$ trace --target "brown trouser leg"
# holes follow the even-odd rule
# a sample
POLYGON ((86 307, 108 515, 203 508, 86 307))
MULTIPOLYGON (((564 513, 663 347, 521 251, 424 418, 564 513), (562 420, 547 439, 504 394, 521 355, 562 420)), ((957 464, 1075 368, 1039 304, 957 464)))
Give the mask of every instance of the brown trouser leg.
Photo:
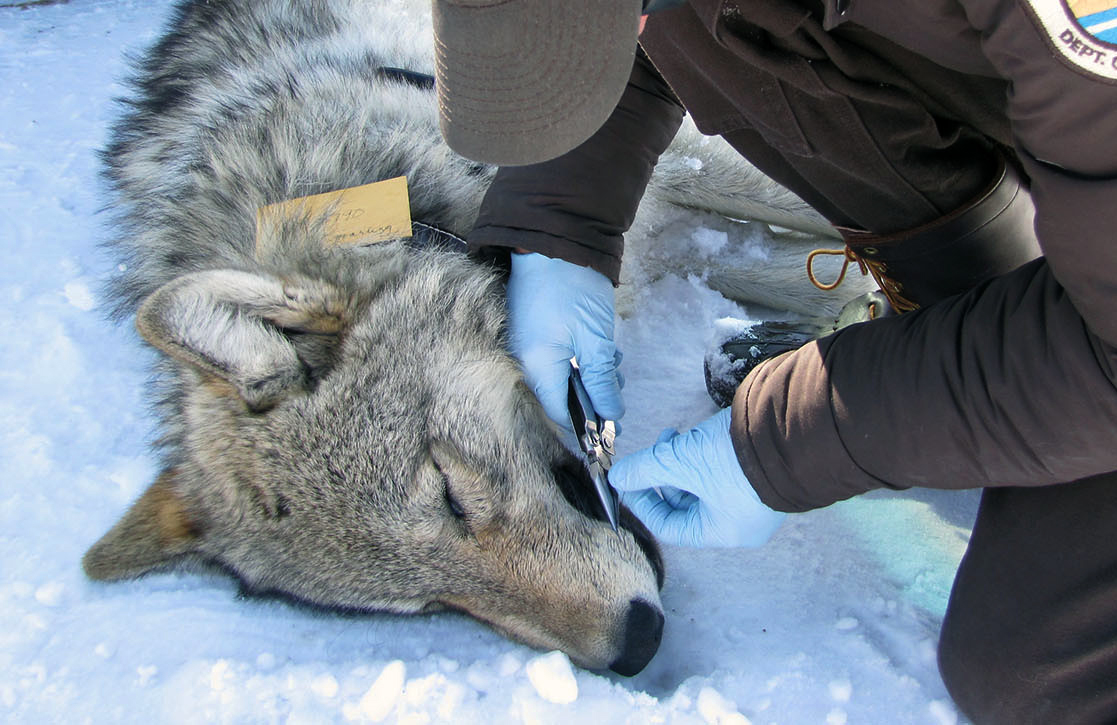
POLYGON ((940 637, 939 658, 941 673, 957 705, 977 723, 1034 724, 1117 723, 1117 472, 1061 486, 985 489, 968 550, 957 574, 940 637))
MULTIPOLYGON (((746 17, 750 26, 725 45, 746 67, 735 90, 747 112, 741 127, 725 134, 726 139, 763 171, 795 191, 836 224, 902 238, 904 230, 925 225, 963 205, 991 178, 1007 126, 996 107, 999 90, 931 65, 852 28, 826 34, 811 20, 788 30, 774 10, 812 7, 810 2, 773 3, 771 23, 759 9, 746 17), (782 91, 782 101, 743 98, 750 88, 782 91), (795 63, 796 52, 812 59, 810 63, 795 63)), ((1063 485, 1031 489, 986 489, 970 545, 957 575, 940 641, 940 664, 947 687, 962 710, 977 723, 1117 723, 1117 473, 1063 485)))

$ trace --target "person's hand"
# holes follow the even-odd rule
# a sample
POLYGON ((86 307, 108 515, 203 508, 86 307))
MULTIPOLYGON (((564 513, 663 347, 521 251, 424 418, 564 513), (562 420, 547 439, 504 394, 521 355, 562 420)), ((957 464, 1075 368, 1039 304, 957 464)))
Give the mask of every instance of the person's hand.
POLYGON ((765 543, 787 515, 773 510, 762 503, 740 467, 730 436, 730 409, 726 408, 682 435, 672 429, 665 431, 654 446, 618 459, 609 473, 609 481, 621 494, 622 500, 656 537, 669 544, 697 547, 756 547, 765 543))
POLYGON ((577 359, 583 384, 598 415, 614 422, 623 416, 624 408, 616 366, 619 357, 613 340, 614 318, 614 292, 611 280, 593 269, 534 253, 511 254, 512 266, 507 291, 511 351, 522 363, 526 381, 536 394, 548 416, 564 428, 570 430, 567 398, 571 356, 577 359))

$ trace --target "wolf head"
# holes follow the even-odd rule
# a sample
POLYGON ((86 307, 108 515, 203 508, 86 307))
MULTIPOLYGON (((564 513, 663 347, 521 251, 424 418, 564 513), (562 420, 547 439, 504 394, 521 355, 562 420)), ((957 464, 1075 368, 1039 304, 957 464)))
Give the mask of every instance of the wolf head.
POLYGON ((633 674, 656 652, 663 620, 658 594, 663 567, 651 536, 629 515, 619 537, 600 519, 586 470, 561 444, 504 348, 504 297, 493 274, 456 252, 403 241, 343 249, 324 245, 323 219, 290 218, 256 228, 261 205, 406 175, 413 218, 459 234, 469 229, 492 171, 453 155, 438 136, 432 92, 381 72, 384 67, 430 67, 405 46, 429 27, 429 4, 336 0, 310 4, 271 0, 198 0, 179 4, 167 32, 135 66, 131 95, 103 153, 116 221, 109 247, 119 264, 109 292, 121 317, 134 315, 142 336, 162 353, 155 379, 165 466, 155 483, 85 556, 84 567, 93 579, 118 580, 188 560, 214 563, 238 576, 250 591, 276 593, 325 607, 410 613, 445 608, 461 610, 528 644, 563 650, 581 665, 633 674))
POLYGON ((303 255, 288 245, 282 253, 284 268, 316 269, 315 276, 223 269, 186 274, 156 290, 140 307, 136 324, 146 340, 168 356, 173 369, 170 419, 178 444, 162 474, 119 523, 86 553, 84 568, 93 579, 126 579, 186 558, 218 563, 256 592, 275 592, 325 607, 410 613, 447 608, 461 610, 530 645, 563 650, 582 666, 634 674, 657 650, 663 619, 658 593, 663 568, 651 536, 630 516, 619 536, 597 516, 584 467, 562 446, 502 344, 503 302, 492 275, 451 251, 411 251, 394 242, 380 248, 303 255))

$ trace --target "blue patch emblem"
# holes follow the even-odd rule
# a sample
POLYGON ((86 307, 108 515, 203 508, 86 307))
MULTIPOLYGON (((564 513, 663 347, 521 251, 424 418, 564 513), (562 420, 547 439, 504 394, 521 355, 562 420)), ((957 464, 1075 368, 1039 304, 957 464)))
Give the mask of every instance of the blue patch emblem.
POLYGON ((1082 29, 1087 33, 1101 41, 1117 45, 1117 0, 1069 0, 1068 5, 1082 29))
POLYGON ((1046 37, 1057 58, 1073 69, 1097 79, 1117 85, 1117 0, 1020 0, 1021 4, 1030 11, 1029 15, 1046 37))

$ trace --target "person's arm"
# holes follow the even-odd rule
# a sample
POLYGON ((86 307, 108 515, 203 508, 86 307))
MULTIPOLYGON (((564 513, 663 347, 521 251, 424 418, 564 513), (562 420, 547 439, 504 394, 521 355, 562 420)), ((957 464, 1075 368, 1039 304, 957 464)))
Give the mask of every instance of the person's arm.
POLYGON ((1117 82, 1112 64, 1094 73, 1057 53, 1058 33, 1053 36, 1024 9, 1029 3, 963 2, 973 25, 983 34, 985 55, 1013 86, 1007 105, 1018 154, 1031 181, 1038 236, 1046 257, 966 294, 899 318, 855 326, 758 367, 739 388, 733 406, 732 436, 745 474, 766 504, 788 512, 817 508, 873 488, 923 486, 942 488, 1047 485, 1117 470, 1117 388, 1117 82))
POLYGON ((667 85, 641 50, 637 55, 630 81, 612 116, 600 130, 582 145, 554 160, 538 164, 500 168, 485 197, 476 224, 467 237, 472 251, 522 249, 595 269, 615 283, 619 275, 624 233, 631 224, 657 159, 668 146, 681 124, 684 111, 667 85))
POLYGON ((507 294, 510 349, 523 365, 525 378, 550 418, 563 427, 570 428, 566 403, 570 358, 577 358, 585 388, 598 415, 616 420, 625 413, 616 366, 619 358, 614 341, 613 287, 619 275, 624 232, 629 228, 659 155, 667 148, 682 121, 683 111, 669 88, 642 53, 637 54, 630 80, 614 112, 600 130, 580 146, 552 161, 528 166, 500 168, 485 198, 474 230, 467 236, 471 251, 481 256, 496 256, 514 250, 525 253, 511 254, 507 294))

